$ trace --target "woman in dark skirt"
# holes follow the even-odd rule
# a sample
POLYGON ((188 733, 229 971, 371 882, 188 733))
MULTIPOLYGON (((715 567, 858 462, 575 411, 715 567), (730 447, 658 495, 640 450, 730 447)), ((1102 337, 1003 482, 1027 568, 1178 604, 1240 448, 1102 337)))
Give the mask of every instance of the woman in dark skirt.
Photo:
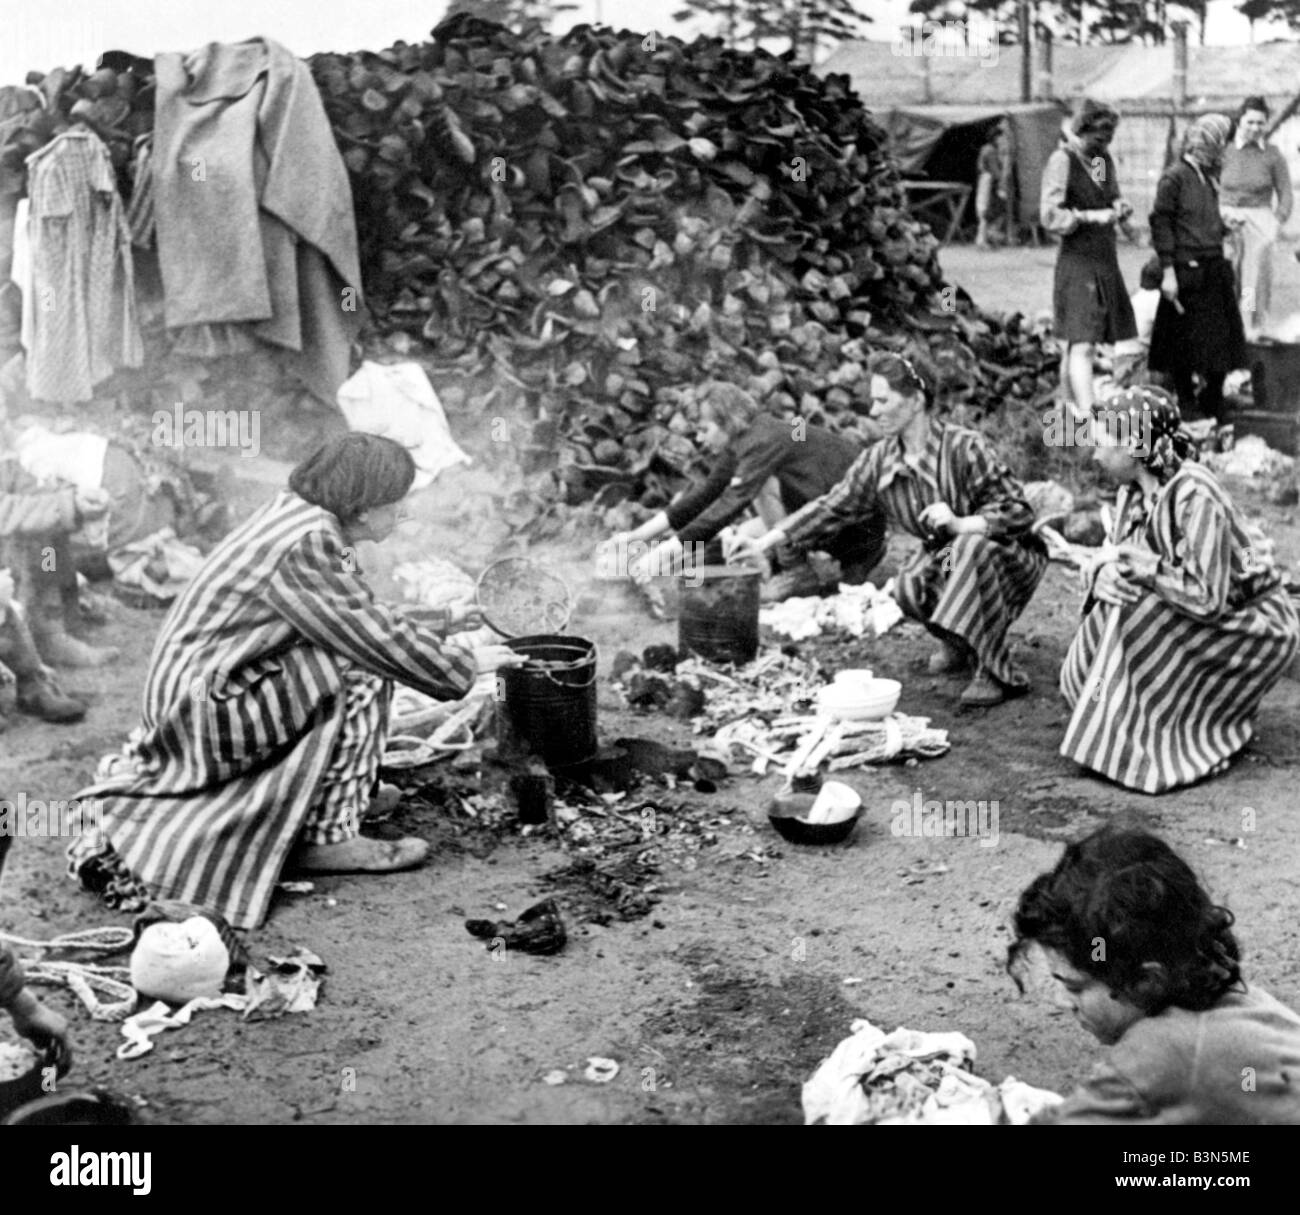
POLYGON ((1162 176, 1150 218, 1152 244, 1164 268, 1161 301, 1154 326, 1149 361, 1151 371, 1169 373, 1184 417, 1223 419, 1223 382, 1228 372, 1245 364, 1245 337, 1231 264, 1224 254, 1225 225, 1220 214, 1218 176, 1233 121, 1224 115, 1212 114, 1198 119, 1186 132, 1182 158, 1162 176))
POLYGON ((1116 110, 1085 98, 1064 130, 1064 143, 1050 156, 1043 174, 1040 211, 1043 226, 1062 237, 1054 284, 1054 335, 1063 348, 1063 385, 1077 418, 1088 417, 1093 403, 1093 355, 1096 344, 1112 344, 1136 337, 1138 328, 1119 266, 1116 247, 1116 229, 1132 212, 1131 206, 1120 198, 1116 169, 1108 151, 1119 121, 1116 110))

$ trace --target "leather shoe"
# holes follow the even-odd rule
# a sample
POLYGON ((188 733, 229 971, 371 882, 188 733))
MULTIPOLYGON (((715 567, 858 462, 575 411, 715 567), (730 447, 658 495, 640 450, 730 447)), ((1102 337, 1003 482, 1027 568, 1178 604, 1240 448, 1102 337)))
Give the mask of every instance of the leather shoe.
POLYGON ((981 669, 960 695, 961 704, 968 707, 989 707, 1002 703, 1006 698, 1006 693, 1002 685, 992 675, 981 669))
POLYGON ((43 677, 36 677, 26 681, 20 686, 16 703, 20 711, 48 722, 64 724, 80 721, 88 711, 86 703, 61 691, 53 681, 43 677))
POLYGON ((84 642, 61 629, 39 634, 35 638, 37 647, 43 659, 51 665, 74 668, 92 668, 108 665, 120 657, 120 650, 115 647, 95 647, 84 642))

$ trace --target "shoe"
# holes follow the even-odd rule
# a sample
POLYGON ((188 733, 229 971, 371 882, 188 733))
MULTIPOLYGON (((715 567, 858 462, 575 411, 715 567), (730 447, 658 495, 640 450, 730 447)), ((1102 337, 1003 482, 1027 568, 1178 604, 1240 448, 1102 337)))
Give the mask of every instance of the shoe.
POLYGON ((343 873, 394 872, 417 867, 425 860, 429 852, 429 844, 424 840, 408 837, 393 841, 382 841, 362 836, 357 836, 352 839, 334 844, 300 846, 290 861, 292 868, 302 873, 343 873))
POLYGON ((69 634, 64 630, 60 629, 36 635, 35 639, 38 650, 45 661, 51 665, 74 668, 91 668, 105 666, 120 658, 120 650, 115 647, 98 647, 90 645, 69 634))
POLYGON ((547 955, 559 952, 566 944, 567 934, 555 899, 547 899, 524 911, 513 924, 507 921, 467 920, 464 927, 475 937, 492 942, 498 941, 506 948, 539 955, 547 955))
POLYGON ((88 706, 82 701, 65 693, 50 679, 38 676, 29 679, 20 684, 15 706, 22 712, 48 722, 64 724, 80 721, 85 716, 88 706))
POLYGON ((960 704, 969 707, 989 707, 1002 703, 1006 698, 1006 693, 1002 685, 993 677, 981 668, 960 695, 960 704))
POLYGON ((941 643, 941 648, 931 655, 928 662, 928 670, 933 675, 941 675, 965 671, 970 667, 970 654, 962 648, 945 643, 941 643))

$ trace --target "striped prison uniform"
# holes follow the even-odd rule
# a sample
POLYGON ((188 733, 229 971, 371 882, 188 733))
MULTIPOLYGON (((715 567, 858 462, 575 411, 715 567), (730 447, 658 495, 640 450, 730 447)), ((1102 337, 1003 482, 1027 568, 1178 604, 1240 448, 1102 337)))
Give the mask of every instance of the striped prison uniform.
POLYGON ((1018 482, 980 433, 932 419, 925 449, 918 461, 905 457, 900 438, 885 439, 862 452, 838 485, 779 525, 796 547, 807 547, 821 536, 865 519, 880 502, 889 521, 923 541, 926 547, 898 574, 895 596, 902 610, 947 642, 960 641, 973 650, 981 666, 1007 687, 1025 687, 1028 679, 1011 661, 1005 634, 1029 602, 1047 565, 1047 556, 1041 541, 1029 531, 1035 518, 1018 482), (944 502, 959 516, 982 515, 988 522, 987 533, 932 538, 918 520, 925 507, 944 502))
POLYGON ((154 648, 143 696, 143 720, 120 757, 110 757, 80 798, 97 797, 102 805, 103 838, 83 837, 68 851, 74 872, 106 845, 152 896, 193 902, 220 914, 235 928, 256 927, 264 918, 285 857, 296 840, 323 844, 352 838, 369 796, 383 747, 392 682, 400 682, 443 700, 466 695, 476 675, 473 655, 373 599, 335 515, 285 492, 227 537, 213 552, 168 614, 154 648))
POLYGON ((1137 602, 1121 607, 1088 599, 1083 621, 1062 667, 1061 690, 1073 711, 1060 754, 1126 787, 1155 794, 1218 772, 1252 737, 1254 716, 1264 695, 1284 673, 1300 642, 1300 623, 1270 556, 1261 552, 1250 528, 1214 475, 1197 463, 1188 462, 1158 491, 1148 509, 1137 487, 1122 490, 1111 540, 1146 545, 1161 557, 1155 577, 1136 580, 1147 591, 1137 602))

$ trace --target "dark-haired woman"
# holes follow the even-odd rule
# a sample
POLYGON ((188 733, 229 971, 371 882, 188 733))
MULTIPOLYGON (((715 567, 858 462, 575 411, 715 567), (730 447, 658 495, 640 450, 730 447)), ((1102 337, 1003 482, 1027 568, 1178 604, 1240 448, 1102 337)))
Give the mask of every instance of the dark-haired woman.
POLYGON ((1271 301, 1273 247, 1292 210, 1293 196, 1289 168, 1280 150, 1266 142, 1265 133, 1270 111, 1263 97, 1247 97, 1238 116, 1236 136, 1225 149, 1220 179, 1222 215, 1232 234, 1232 265, 1236 277, 1244 328, 1248 340, 1254 340, 1266 323, 1271 301))
POLYGON ((1186 862, 1158 838, 1144 831, 1105 828, 1068 847, 1054 869, 1037 877, 1019 898, 1007 966, 1018 984, 1030 945, 1038 946, 1081 1026, 1112 1050, 1065 1102, 1034 1117, 1033 1122, 1072 1125, 1183 1125, 1300 1124, 1300 1016, 1267 993, 1243 981, 1232 913, 1212 900, 1186 862))
POLYGON ((860 522, 882 505, 889 522, 923 540, 923 550, 897 575, 895 597, 906 614, 922 622, 943 644, 929 664, 933 674, 951 673, 975 665, 974 678, 961 694, 962 704, 987 707, 1028 688, 1027 676, 1013 664, 1006 642, 1006 631, 1028 604, 1048 562, 1041 541, 1030 532, 1035 516, 1015 478, 981 434, 940 421, 932 415, 934 371, 919 353, 907 357, 890 353, 874 355, 870 363, 872 412, 885 437, 860 455, 839 484, 745 548, 758 554, 785 540, 796 549, 810 547, 818 538, 860 522))
MULTIPOLYGON (((700 389, 700 441, 716 458, 712 473, 638 528, 611 538, 616 547, 654 540, 671 530, 675 535, 659 544, 653 560, 648 555, 633 563, 632 576, 641 579, 649 569, 675 570, 686 552, 700 552, 753 504, 768 527, 833 486, 851 466, 859 446, 843 436, 796 418, 787 421, 763 412, 753 396, 734 384, 711 380, 700 389)), ((884 554, 886 521, 879 510, 862 525, 826 539, 825 548, 840 565, 839 582, 862 584, 884 554)), ((807 561, 789 563, 763 586, 764 601, 776 601, 798 595, 815 595, 835 588, 822 585, 807 561)))
POLYGON ((1196 462, 1194 441, 1181 429, 1178 408, 1163 390, 1147 387, 1126 390, 1108 402, 1108 417, 1131 419, 1112 433, 1097 427, 1094 459, 1121 488, 1110 541, 1083 572, 1086 594, 1083 622, 1062 665, 1061 688, 1073 712, 1060 753, 1107 778, 1140 792, 1159 793, 1221 771, 1253 736, 1253 720, 1263 697, 1286 670, 1300 643, 1300 623, 1262 536, 1248 524, 1212 473, 1196 462))
POLYGON ((223 540, 170 610, 154 648, 144 690, 143 719, 120 755, 107 757, 81 800, 93 798, 102 811, 102 830, 84 835, 68 850, 74 875, 113 906, 134 910, 148 897, 182 900, 212 909, 237 928, 253 928, 263 920, 282 869, 291 856, 296 868, 316 872, 384 872, 413 867, 428 854, 425 841, 409 838, 386 844, 359 835, 359 821, 370 799, 383 749, 392 684, 399 682, 442 700, 465 696, 479 673, 519 660, 502 645, 472 651, 447 645, 429 628, 377 602, 357 566, 356 544, 384 540, 397 526, 416 471, 408 451, 387 438, 352 433, 329 442, 292 472, 288 489, 223 540))

